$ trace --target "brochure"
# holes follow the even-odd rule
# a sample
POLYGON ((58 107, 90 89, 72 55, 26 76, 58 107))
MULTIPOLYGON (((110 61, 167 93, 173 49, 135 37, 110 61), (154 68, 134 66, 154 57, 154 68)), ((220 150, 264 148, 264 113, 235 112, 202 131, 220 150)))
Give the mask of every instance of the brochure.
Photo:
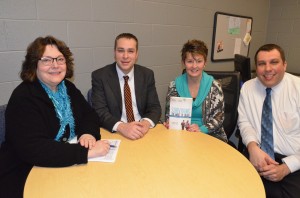
POLYGON ((170 104, 169 123, 169 129, 181 130, 185 130, 189 127, 191 122, 192 106, 193 99, 192 98, 178 97, 171 97, 170 100, 170 104))

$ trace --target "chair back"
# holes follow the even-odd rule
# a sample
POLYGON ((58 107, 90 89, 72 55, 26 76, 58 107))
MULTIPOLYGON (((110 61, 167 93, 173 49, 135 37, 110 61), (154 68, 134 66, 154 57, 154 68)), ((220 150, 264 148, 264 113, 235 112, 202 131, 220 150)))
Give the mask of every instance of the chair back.
POLYGON ((87 96, 87 100, 91 107, 92 107, 92 99, 91 101, 92 94, 92 89, 91 87, 88 91, 87 96))
POLYGON ((234 71, 205 71, 210 75, 212 75, 215 79, 220 81, 221 83, 224 96, 225 110, 225 118, 223 124, 224 129, 227 135, 228 140, 234 132, 235 129, 237 124, 238 112, 237 110, 238 106, 240 91, 240 72, 234 71))
POLYGON ((3 141, 4 143, 5 137, 5 114, 6 106, 8 105, 1 105, 0 108, 0 147, 3 141))

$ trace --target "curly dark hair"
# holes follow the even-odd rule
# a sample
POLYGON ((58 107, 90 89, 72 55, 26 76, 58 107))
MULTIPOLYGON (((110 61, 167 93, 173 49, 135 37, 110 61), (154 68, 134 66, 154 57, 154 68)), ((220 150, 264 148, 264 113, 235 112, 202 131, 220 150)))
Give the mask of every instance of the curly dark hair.
POLYGON ((44 37, 39 37, 34 40, 27 48, 27 52, 25 58, 25 59, 22 64, 22 68, 20 73, 20 77, 23 81, 27 81, 32 82, 37 79, 36 71, 38 62, 44 53, 47 45, 55 45, 61 53, 62 53, 66 60, 66 63, 67 69, 65 78, 72 78, 74 73, 74 60, 72 56, 73 55, 68 46, 62 41, 52 36, 48 36, 44 37))
POLYGON ((181 58, 183 63, 186 59, 187 55, 187 53, 191 53, 192 55, 193 56, 199 54, 203 56, 206 63, 208 53, 208 49, 206 44, 203 41, 194 39, 195 40, 189 40, 184 44, 182 49, 181 52, 181 58))

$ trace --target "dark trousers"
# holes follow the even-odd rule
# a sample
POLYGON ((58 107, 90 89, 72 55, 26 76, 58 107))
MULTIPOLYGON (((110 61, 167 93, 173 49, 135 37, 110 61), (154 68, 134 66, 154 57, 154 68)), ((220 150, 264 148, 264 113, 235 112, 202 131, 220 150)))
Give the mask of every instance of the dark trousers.
MULTIPOLYGON (((261 177, 263 183, 265 188, 266 196, 268 198, 299 198, 300 196, 300 170, 297 171, 293 173, 291 173, 278 182, 274 182, 264 179, 266 178, 261 177)), ((275 153, 275 159, 278 163, 282 164, 282 163, 281 159, 287 156, 275 153)), ((244 154, 249 160, 249 155, 246 148, 246 152, 244 154)))

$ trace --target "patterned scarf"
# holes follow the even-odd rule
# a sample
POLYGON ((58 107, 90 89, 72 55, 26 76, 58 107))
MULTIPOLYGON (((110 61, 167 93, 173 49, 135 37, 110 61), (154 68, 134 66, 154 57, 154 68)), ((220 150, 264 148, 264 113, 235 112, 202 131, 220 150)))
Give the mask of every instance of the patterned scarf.
POLYGON ((55 138, 55 141, 60 141, 61 137, 64 135, 67 125, 69 125, 70 129, 70 135, 68 139, 69 140, 73 139, 75 136, 75 132, 74 127, 75 129, 75 124, 73 114, 71 108, 71 104, 70 99, 67 93, 67 90, 65 85, 65 81, 62 81, 57 87, 57 92, 53 92, 50 88, 40 81, 40 83, 48 95, 48 96, 51 100, 55 108, 56 115, 57 117, 60 121, 60 128, 58 133, 55 138))

